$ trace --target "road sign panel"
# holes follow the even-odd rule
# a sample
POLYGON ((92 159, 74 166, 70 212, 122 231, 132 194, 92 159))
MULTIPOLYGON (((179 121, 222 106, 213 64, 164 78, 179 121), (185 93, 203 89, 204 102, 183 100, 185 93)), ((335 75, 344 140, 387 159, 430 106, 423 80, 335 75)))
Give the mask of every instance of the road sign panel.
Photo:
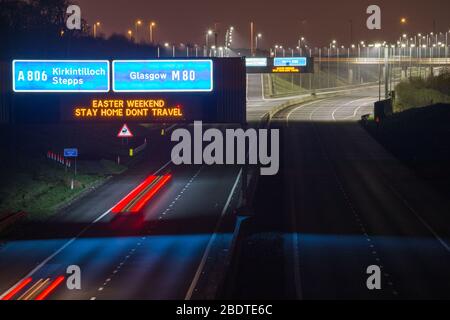
POLYGON ((307 66, 307 58, 305 57, 291 57, 287 58, 274 58, 274 66, 277 67, 303 67, 307 66))
POLYGON ((266 74, 279 73, 314 73, 314 63, 313 58, 309 57, 277 57, 273 58, 246 58, 246 70, 248 74, 261 74, 268 73, 266 74), (264 64, 264 59, 266 60, 266 64, 264 64))
POLYGON ((78 149, 76 148, 68 148, 64 149, 64 157, 67 158, 74 158, 78 157, 78 149))
POLYGON ((266 58, 247 58, 245 59, 246 63, 246 67, 266 67, 268 63, 268 59, 266 58))
POLYGON ((122 138, 130 138, 134 136, 128 127, 127 124, 124 124, 118 134, 117 137, 122 138))
POLYGON ((113 62, 113 91, 118 92, 211 92, 213 89, 213 64, 212 60, 117 60, 113 62))
POLYGON ((108 92, 110 89, 110 74, 109 61, 103 60, 88 61, 86 60, 13 60, 13 92, 20 92, 108 92))

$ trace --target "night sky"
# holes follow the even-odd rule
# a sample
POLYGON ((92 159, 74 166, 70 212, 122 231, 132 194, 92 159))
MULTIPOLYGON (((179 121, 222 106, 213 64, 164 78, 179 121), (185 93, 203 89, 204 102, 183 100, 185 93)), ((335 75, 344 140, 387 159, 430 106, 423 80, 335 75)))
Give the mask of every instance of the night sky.
MULTIPOLYGON (((137 17, 148 23, 151 19, 159 24, 155 30, 155 39, 160 42, 193 43, 205 45, 205 31, 217 22, 222 33, 219 39, 222 43, 224 31, 230 24, 236 28, 234 47, 248 46, 249 30, 249 23, 252 19, 255 24, 255 31, 263 33, 262 48, 279 44, 286 46, 295 46, 300 33, 306 37, 312 46, 327 45, 333 38, 342 44, 350 44, 350 24, 348 20, 353 19, 354 39, 370 41, 385 40, 393 40, 403 32, 412 33, 433 31, 433 20, 436 20, 436 31, 450 30, 450 0, 429 0, 425 1, 407 0, 380 0, 376 1, 354 0, 331 1, 327 0, 312 0, 308 1, 290 0, 265 1, 261 0, 233 0, 223 1, 207 0, 159 1, 137 0, 78 0, 84 18, 91 24, 95 21, 101 21, 101 32, 108 36, 113 33, 124 33, 129 29, 134 29, 133 24, 137 17), (369 4, 378 4, 382 10, 382 31, 369 31, 364 24, 367 18, 365 11, 369 4), (408 24, 402 27, 399 21, 402 16, 408 18, 408 24)), ((147 24, 145 36, 149 33, 147 24)))

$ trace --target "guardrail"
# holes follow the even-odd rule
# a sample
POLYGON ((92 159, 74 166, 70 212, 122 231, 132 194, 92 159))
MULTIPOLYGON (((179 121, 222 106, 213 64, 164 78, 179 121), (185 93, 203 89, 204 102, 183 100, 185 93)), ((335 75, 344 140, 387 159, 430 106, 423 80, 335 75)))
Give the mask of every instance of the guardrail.
POLYGON ((141 152, 147 148, 147 139, 145 139, 144 143, 141 145, 135 148, 130 148, 130 157, 132 157, 141 152))

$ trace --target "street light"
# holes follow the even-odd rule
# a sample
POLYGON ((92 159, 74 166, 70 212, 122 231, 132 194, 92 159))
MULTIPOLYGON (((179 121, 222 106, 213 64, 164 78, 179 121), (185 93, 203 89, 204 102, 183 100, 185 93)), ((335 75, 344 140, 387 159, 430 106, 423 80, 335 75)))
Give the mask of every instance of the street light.
POLYGON ((153 34, 153 29, 156 25, 156 23, 152 21, 152 23, 151 21, 149 26, 150 36, 150 42, 152 45, 154 41, 153 34))
POLYGON ((301 57, 302 53, 302 42, 305 41, 305 38, 301 36, 300 37, 298 43, 298 47, 297 47, 299 51, 299 54, 301 57))
POLYGON ((213 32, 210 28, 209 30, 207 30, 205 37, 205 50, 204 55, 207 56, 208 56, 209 46, 209 36, 213 34, 213 32))
POLYGON ((142 25, 142 21, 141 20, 137 20, 135 24, 135 39, 138 40, 137 37, 138 39, 138 26, 141 26, 142 25))
POLYGON ((261 39, 262 38, 262 34, 260 33, 259 32, 255 38, 255 48, 257 51, 258 47, 258 39, 261 39))
POLYGON ((130 42, 132 40, 132 36, 133 34, 132 30, 128 30, 127 33, 130 39, 130 42))
POLYGON ((332 40, 332 42, 330 44, 329 53, 328 51, 328 56, 330 56, 330 51, 331 53, 332 48, 336 48, 337 41, 336 40, 332 40))
POLYGON ((96 22, 93 27, 94 38, 98 37, 97 36, 97 28, 100 27, 101 23, 100 25, 100 22, 96 22))
POLYGON ((209 29, 206 34, 206 46, 209 47, 209 35, 210 37, 213 33, 214 32, 210 29, 209 29))
POLYGON ((172 44, 172 45, 168 42, 165 42, 164 45, 165 48, 168 49, 169 49, 171 45, 172 47, 172 57, 175 57, 176 53, 176 49, 175 44, 172 44))

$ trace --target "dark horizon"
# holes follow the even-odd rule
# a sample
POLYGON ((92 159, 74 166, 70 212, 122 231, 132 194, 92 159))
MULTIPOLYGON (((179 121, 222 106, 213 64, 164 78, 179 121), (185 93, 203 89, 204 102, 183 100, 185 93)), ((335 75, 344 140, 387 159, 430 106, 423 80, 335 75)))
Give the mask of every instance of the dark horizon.
POLYGON ((338 2, 319 0, 312 2, 302 2, 290 0, 277 1, 273 8, 268 4, 253 0, 243 2, 232 0, 225 3, 219 3, 203 0, 176 3, 168 2, 151 3, 144 0, 123 1, 119 0, 113 2, 102 0, 95 1, 78 0, 82 13, 82 17, 91 25, 97 21, 101 22, 99 33, 108 36, 114 33, 125 34, 128 29, 134 30, 133 22, 141 18, 145 23, 146 28, 141 30, 141 36, 149 37, 148 23, 154 20, 157 24, 154 33, 155 41, 162 42, 205 44, 205 30, 214 27, 214 23, 219 23, 219 43, 223 43, 226 27, 235 26, 235 39, 233 47, 249 47, 250 20, 255 23, 255 32, 264 34, 259 46, 267 48, 277 44, 289 47, 295 46, 300 35, 305 37, 312 46, 327 46, 333 38, 345 45, 350 44, 350 20, 353 20, 353 41, 394 41, 401 33, 415 34, 435 31, 442 32, 450 30, 450 22, 446 16, 450 9, 450 2, 432 0, 425 2, 400 0, 394 1, 381 0, 375 3, 369 1, 353 0, 338 2), (380 5, 382 12, 382 28, 379 32, 366 29, 366 8, 372 4, 380 5), (399 23, 402 16, 408 20, 406 26, 399 23))

